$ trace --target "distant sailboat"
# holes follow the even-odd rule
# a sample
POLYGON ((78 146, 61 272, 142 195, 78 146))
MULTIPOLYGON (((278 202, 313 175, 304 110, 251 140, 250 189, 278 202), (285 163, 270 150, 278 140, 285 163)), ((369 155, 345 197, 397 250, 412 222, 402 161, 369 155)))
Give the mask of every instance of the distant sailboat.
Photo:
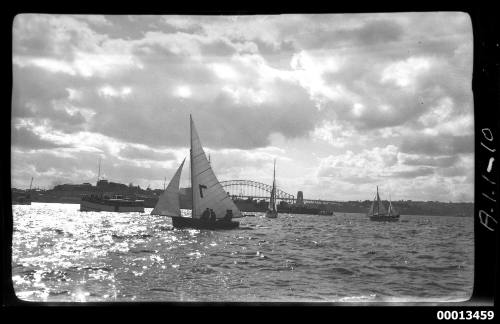
POLYGON ((392 204, 391 197, 389 199, 389 204, 388 213, 390 216, 394 216, 398 218, 399 218, 400 214, 397 211, 392 204))
POLYGON ((171 217, 173 226, 177 228, 218 229, 231 229, 239 227, 239 222, 230 220, 233 218, 242 217, 241 213, 217 179, 212 169, 202 146, 193 121, 190 115, 190 144, 191 148, 190 153, 192 200, 192 210, 191 217, 182 217, 179 208, 179 181, 183 163, 179 168, 169 184, 165 192, 162 196, 153 210, 159 214, 171 217), (207 213, 212 215, 213 218, 207 217, 207 213))
POLYGON ((276 206, 276 191, 275 176, 275 172, 276 160, 274 160, 273 180, 272 188, 271 190, 270 201, 268 209, 266 212, 266 217, 269 218, 277 218, 278 214, 276 206))
POLYGON ((400 216, 401 215, 397 214, 391 202, 390 202, 389 206, 389 210, 386 210, 380 198, 378 190, 378 185, 376 195, 368 213, 369 218, 374 221, 398 221, 400 216))

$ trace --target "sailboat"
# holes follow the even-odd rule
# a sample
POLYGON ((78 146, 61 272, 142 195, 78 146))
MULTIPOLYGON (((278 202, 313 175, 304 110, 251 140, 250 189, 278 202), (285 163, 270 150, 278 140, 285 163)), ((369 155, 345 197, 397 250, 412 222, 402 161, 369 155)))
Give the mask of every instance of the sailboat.
POLYGON ((389 203, 388 214, 395 217, 399 218, 400 214, 397 211, 392 204, 391 198, 390 196, 389 203))
POLYGON ((239 227, 239 222, 231 220, 242 216, 241 212, 231 199, 218 180, 215 175, 204 151, 192 118, 190 115, 190 164, 192 196, 192 206, 191 217, 183 217, 179 207, 179 183, 184 161, 183 161, 153 210, 151 214, 168 216, 172 218, 172 224, 174 228, 217 229, 231 229, 239 227), (211 211, 215 219, 204 219, 204 216, 211 211))
POLYGON ((276 193, 275 174, 275 170, 276 160, 274 160, 273 180, 272 188, 270 197, 270 201, 268 209, 266 212, 266 217, 269 218, 277 218, 278 214, 276 206, 276 193))
POLYGON ((377 221, 398 221, 400 216, 395 210, 390 201, 389 210, 386 210, 380 198, 378 190, 378 185, 377 187, 377 191, 373 202, 367 214, 370 218, 370 220, 377 221))

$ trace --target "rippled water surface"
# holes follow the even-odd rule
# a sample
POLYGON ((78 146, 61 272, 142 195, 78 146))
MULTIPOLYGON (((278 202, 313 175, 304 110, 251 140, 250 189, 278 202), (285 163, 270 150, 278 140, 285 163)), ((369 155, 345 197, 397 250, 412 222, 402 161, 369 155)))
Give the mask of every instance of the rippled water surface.
POLYGON ((241 230, 222 231, 172 229, 170 218, 149 215, 151 208, 142 213, 79 212, 79 205, 34 203, 30 206, 13 206, 14 220, 12 268, 14 289, 20 299, 32 301, 328 301, 332 302, 407 301, 460 301, 468 299, 472 291, 473 279, 473 219, 464 217, 402 216, 400 221, 394 223, 372 222, 360 214, 338 214, 334 216, 322 216, 282 214, 276 219, 267 219, 260 213, 239 219, 241 230))

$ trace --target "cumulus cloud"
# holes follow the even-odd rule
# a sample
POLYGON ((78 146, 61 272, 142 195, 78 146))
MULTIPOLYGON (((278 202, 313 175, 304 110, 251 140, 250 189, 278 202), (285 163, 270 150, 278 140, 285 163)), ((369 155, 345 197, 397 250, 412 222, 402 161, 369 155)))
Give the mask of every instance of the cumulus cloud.
POLYGON ((56 148, 66 146, 46 139, 41 138, 38 134, 34 133, 30 128, 25 127, 12 128, 12 145, 18 147, 26 149, 41 149, 56 148))
POLYGON ((172 160, 176 159, 176 155, 171 152, 161 152, 149 149, 150 148, 141 148, 132 146, 128 146, 120 150, 120 156, 130 159, 145 160, 156 160, 165 161, 172 160))
POLYGON ((400 147, 401 151, 407 153, 411 153, 431 155, 442 155, 464 153, 474 153, 474 136, 472 135, 455 136, 445 135, 419 135, 421 136, 408 137, 403 140, 400 147))
POLYGON ((13 181, 19 184, 30 172, 48 183, 91 178, 98 155, 104 158, 113 166, 109 175, 120 181, 162 186, 163 173, 173 173, 189 146, 189 114, 193 116, 204 146, 214 157, 214 165, 221 178, 246 177, 266 182, 270 175, 263 171, 276 156, 280 156, 280 181, 291 194, 303 186, 313 196, 361 197, 376 182, 389 182, 410 197, 414 192, 431 198, 445 182, 449 190, 440 192, 441 197, 472 197, 473 174, 467 170, 474 152, 471 80, 472 72, 472 30, 467 14, 451 12, 331 15, 205 16, 124 16, 24 14, 16 16, 13 26, 13 91, 12 95, 13 181), (70 163, 76 163, 84 172, 75 172, 70 163), (413 186, 402 185, 414 178, 413 186), (330 191, 331 184, 342 190, 330 191), (54 162, 52 169, 45 161, 54 162))

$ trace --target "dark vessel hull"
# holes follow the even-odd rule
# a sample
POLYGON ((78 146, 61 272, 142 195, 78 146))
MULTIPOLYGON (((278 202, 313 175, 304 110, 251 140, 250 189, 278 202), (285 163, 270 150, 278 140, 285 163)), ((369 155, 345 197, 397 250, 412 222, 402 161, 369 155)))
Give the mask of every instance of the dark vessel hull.
POLYGON ((265 216, 268 218, 277 218, 278 214, 278 212, 277 211, 269 210, 267 210, 265 216))
POLYGON ((29 200, 15 200, 15 201, 13 200, 12 204, 15 205, 31 205, 31 201, 29 200))
POLYGON ((25 195, 19 194, 15 194, 15 192, 12 196, 12 205, 31 205, 31 195, 27 194, 25 195))
POLYGON ((400 216, 401 215, 372 215, 371 217, 370 215, 370 220, 375 221, 398 221, 400 216))
POLYGON ((144 205, 142 201, 134 201, 119 199, 109 199, 94 197, 83 197, 80 203, 80 211, 96 211, 119 212, 144 212, 144 205))
POLYGON ((317 208, 306 206, 286 206, 288 207, 282 206, 278 206, 278 212, 283 213, 300 214, 315 215, 319 215, 321 211, 319 208, 317 208))
POLYGON ((171 216, 172 220, 172 224, 174 228, 183 228, 204 229, 208 229, 212 230, 221 229, 227 230, 230 229, 234 229, 239 227, 239 222, 235 221, 218 220, 214 223, 215 222, 205 221, 189 217, 183 217, 171 216))

